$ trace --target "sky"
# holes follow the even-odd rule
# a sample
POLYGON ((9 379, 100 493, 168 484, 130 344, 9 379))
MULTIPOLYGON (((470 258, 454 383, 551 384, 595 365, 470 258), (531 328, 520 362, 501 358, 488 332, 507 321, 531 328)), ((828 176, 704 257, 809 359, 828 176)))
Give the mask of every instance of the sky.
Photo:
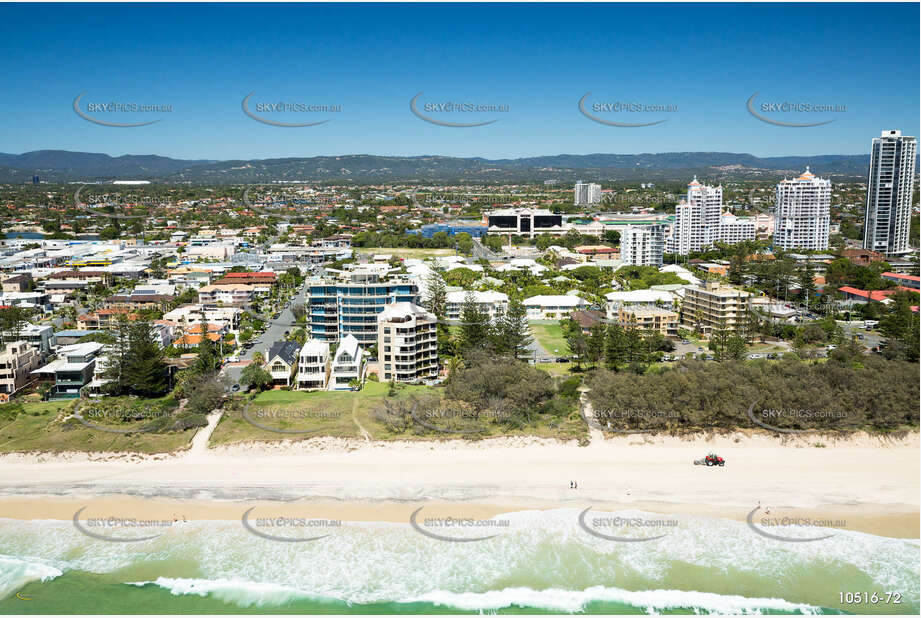
POLYGON ((751 4, 0 4, 0 86, 7 108, 0 116, 0 153, 50 149, 121 154, 153 154, 189 159, 243 159, 358 154, 508 158, 562 154, 724 151, 769 156, 867 153, 871 139, 887 128, 919 135, 919 5, 873 3, 751 4), (771 111, 771 102, 832 105, 832 112, 771 111), (99 111, 99 103, 172 106, 170 111, 99 111), (338 106, 339 111, 273 111, 264 105, 272 103, 338 106), (72 102, 83 92, 78 108, 93 119, 117 123, 160 122, 140 127, 106 127, 78 116, 72 102), (249 112, 271 122, 306 123, 329 121, 312 127, 279 127, 246 116, 241 103, 250 92, 249 112), (753 109, 767 119, 790 123, 834 122, 812 127, 779 126, 755 118, 745 105, 756 92, 753 109), (491 106, 489 111, 444 112, 433 106, 445 102, 491 106), (609 126, 582 114, 578 103, 586 94, 584 110, 600 120, 623 123, 666 122, 642 127, 609 126), (437 122, 496 123, 456 128, 429 122, 412 113, 410 102, 417 94, 416 111, 437 122), (633 111, 604 105, 629 102, 633 111), (636 108, 668 105, 649 112, 636 108))

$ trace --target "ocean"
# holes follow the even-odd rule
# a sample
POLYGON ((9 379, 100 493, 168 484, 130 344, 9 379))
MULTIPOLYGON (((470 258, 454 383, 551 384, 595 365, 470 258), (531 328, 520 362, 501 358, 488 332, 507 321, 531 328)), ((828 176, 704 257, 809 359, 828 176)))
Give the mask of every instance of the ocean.
MULTIPOLYGON (((590 534, 578 524, 579 509, 511 512, 493 518, 507 523, 479 541, 453 542, 424 535, 408 523, 343 522, 310 542, 285 542, 252 534, 240 521, 208 521, 181 523, 157 531, 152 539, 133 542, 101 540, 80 532, 71 521, 0 519, 0 614, 90 613, 95 614, 167 613, 388 614, 487 613, 688 614, 726 613, 762 614, 919 613, 919 541, 894 539, 840 529, 784 530, 790 537, 832 534, 819 542, 783 542, 754 533, 745 522, 703 517, 663 516, 631 510, 603 515, 635 521, 667 517, 678 524, 654 532, 662 537, 644 542, 622 542, 590 534), (859 604, 841 602, 844 592, 882 594, 874 602, 859 604)), ((605 531, 615 538, 645 538, 650 532, 628 526, 605 531)), ((470 538, 468 531, 449 531, 451 538, 470 538)), ((120 532, 119 539, 134 533, 120 532)))

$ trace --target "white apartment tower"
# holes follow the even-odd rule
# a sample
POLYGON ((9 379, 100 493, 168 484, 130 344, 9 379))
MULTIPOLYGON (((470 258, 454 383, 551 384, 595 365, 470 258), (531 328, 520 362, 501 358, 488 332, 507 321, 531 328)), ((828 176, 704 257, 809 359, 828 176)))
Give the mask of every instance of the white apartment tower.
POLYGON ((669 252, 684 255, 707 248, 719 239, 722 204, 722 186, 712 187, 700 183, 695 176, 692 182, 688 185, 687 198, 677 206, 675 220, 668 248, 669 252))
POLYGON ((379 377, 382 381, 413 382, 436 378, 438 374, 437 319, 435 315, 411 303, 401 302, 388 305, 378 316, 378 354, 380 369, 379 377))
POLYGON ((831 181, 814 176, 807 167, 805 172, 794 179, 784 179, 775 188, 775 202, 773 247, 784 250, 801 249, 819 251, 827 250, 829 245, 831 181))
POLYGON ((909 253, 909 234, 917 142, 914 137, 903 136, 899 130, 887 130, 872 141, 870 166, 867 187, 867 202, 865 218, 863 248, 890 255, 909 253))
POLYGON ((593 205, 601 202, 601 185, 592 183, 584 183, 580 180, 575 184, 574 191, 574 205, 593 205))
POLYGON ((626 265, 651 266, 660 267, 663 263, 663 254, 665 246, 665 224, 653 224, 640 226, 628 226, 621 231, 621 260, 626 265))

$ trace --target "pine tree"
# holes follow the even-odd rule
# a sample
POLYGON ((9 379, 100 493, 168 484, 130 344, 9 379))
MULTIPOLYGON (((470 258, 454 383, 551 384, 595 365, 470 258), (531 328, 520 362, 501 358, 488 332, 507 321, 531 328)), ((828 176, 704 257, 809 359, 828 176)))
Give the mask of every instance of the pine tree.
POLYGON ((426 295, 423 301, 423 306, 440 320, 446 319, 447 300, 445 283, 441 275, 432 270, 426 279, 427 290, 426 295))
POLYGON ((624 329, 618 324, 609 324, 606 331, 604 348, 605 364, 608 369, 616 370, 627 361, 627 343, 624 329))
POLYGON ((530 345, 533 340, 527 320, 525 307, 519 300, 512 300, 506 313, 497 320, 492 330, 493 349, 499 354, 520 358, 526 355, 530 345))
POLYGON ((465 352, 478 348, 483 348, 489 345, 491 331, 488 314, 481 310, 476 302, 472 292, 468 292, 462 307, 461 316, 460 348, 465 352))
POLYGON ((168 369, 163 359, 163 353, 160 347, 154 340, 153 326, 147 321, 137 321, 128 328, 129 343, 127 356, 123 372, 126 377, 128 391, 143 397, 154 397, 162 395, 168 390, 168 369))
POLYGON ((605 328, 603 324, 597 324, 591 329, 587 343, 587 357, 593 366, 597 364, 603 358, 605 350, 605 328))

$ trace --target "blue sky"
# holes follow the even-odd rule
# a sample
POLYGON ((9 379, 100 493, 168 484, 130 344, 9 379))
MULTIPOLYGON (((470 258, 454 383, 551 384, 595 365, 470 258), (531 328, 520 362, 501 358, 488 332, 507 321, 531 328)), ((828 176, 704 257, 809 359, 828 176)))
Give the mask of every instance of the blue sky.
POLYGON ((497 158, 563 154, 713 151, 747 152, 761 156, 866 153, 871 138, 891 127, 919 135, 919 4, 816 4, 92 4, 0 5, 0 87, 8 107, 0 117, 0 153, 47 149, 219 159, 355 154, 479 156, 497 158), (169 113, 93 113, 93 117, 115 122, 162 121, 139 129, 104 127, 78 117, 71 108, 74 97, 86 91, 82 104, 109 101, 173 105, 169 113), (494 125, 454 129, 424 122, 411 113, 408 101, 420 91, 419 105, 443 101, 509 106, 504 113, 427 114, 442 121, 471 122, 499 119, 494 125), (273 101, 342 106, 337 113, 261 113, 262 117, 285 122, 333 121, 315 127, 283 128, 259 123, 243 114, 240 101, 253 91, 252 103, 273 101), (747 112, 746 100, 757 91, 756 107, 767 101, 844 105, 846 112, 764 114, 788 122, 836 121, 820 127, 792 128, 763 123, 747 112), (590 91, 588 103, 621 102, 678 106, 674 113, 600 112, 596 116, 619 122, 668 121, 649 127, 612 127, 591 121, 578 111, 578 100, 590 91))

